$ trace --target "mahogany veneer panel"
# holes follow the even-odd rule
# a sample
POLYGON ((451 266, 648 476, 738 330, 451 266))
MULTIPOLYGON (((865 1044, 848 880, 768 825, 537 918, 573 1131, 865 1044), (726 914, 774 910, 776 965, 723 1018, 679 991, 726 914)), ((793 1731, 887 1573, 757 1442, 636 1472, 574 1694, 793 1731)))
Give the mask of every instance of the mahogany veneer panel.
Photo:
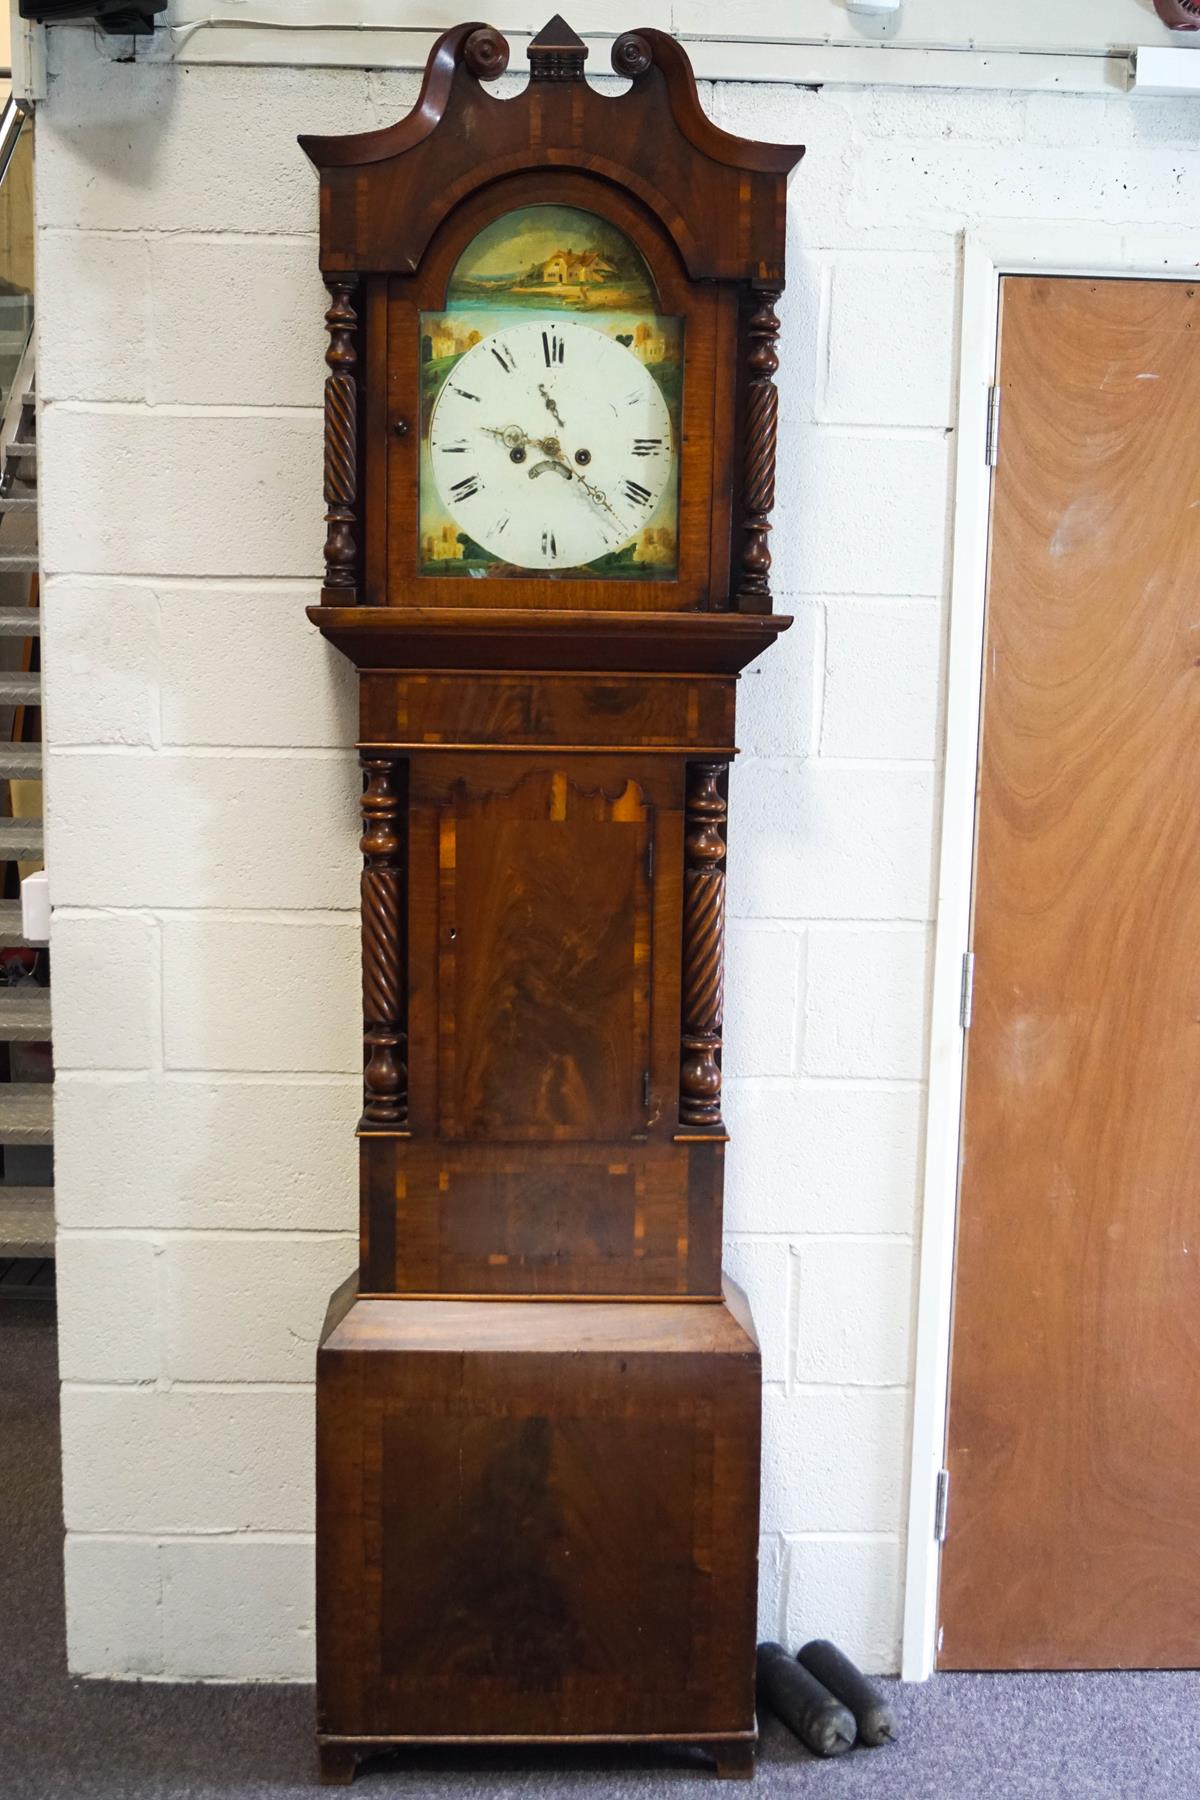
POLYGON ((685 769, 682 757, 427 751, 400 759, 407 769, 409 1127, 444 1137, 621 1139, 665 1124, 669 1096, 677 1085, 681 851, 685 769))
POLYGON ((510 676, 481 674, 468 684, 460 674, 367 674, 361 681, 361 733, 365 742, 386 745, 586 745, 592 747, 729 746, 733 744, 735 686, 721 677, 627 677, 537 672, 510 676))
POLYGON ((713 1306, 355 1300, 350 1286, 332 1304, 319 1356, 318 1568, 320 1729, 324 1739, 367 1740, 750 1737, 754 1726, 760 1360, 740 1295, 713 1306))
POLYGON ((444 1045, 451 1074, 442 1098, 448 1135, 463 1137, 605 1138, 631 1131, 644 1121, 642 1082, 649 1049, 649 915, 646 836, 643 820, 484 820, 460 821, 454 836, 453 916, 470 923, 448 928, 454 1008, 452 1037, 444 1045))
POLYGON ((566 1145, 420 1143, 396 1139, 364 1141, 364 1240, 368 1246, 365 1279, 371 1291, 420 1294, 647 1295, 710 1298, 720 1294, 721 1192, 724 1145, 720 1141, 566 1145))

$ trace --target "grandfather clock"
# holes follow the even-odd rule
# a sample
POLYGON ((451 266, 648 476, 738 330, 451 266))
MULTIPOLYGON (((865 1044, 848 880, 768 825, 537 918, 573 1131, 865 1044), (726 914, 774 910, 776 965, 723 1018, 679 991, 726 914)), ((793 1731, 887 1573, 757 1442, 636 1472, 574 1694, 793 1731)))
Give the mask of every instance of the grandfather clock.
POLYGON ((361 1756, 403 1744, 677 1742, 703 1746, 722 1774, 749 1774, 753 1740, 761 1364, 745 1300, 722 1276, 721 1028, 727 794, 737 673, 791 622, 771 614, 769 537, 776 433, 776 352, 788 175, 802 151, 732 138, 704 116, 686 54, 668 34, 646 29, 617 38, 611 57, 628 90, 603 96, 584 79, 585 44, 557 17, 529 45, 529 85, 506 101, 486 91, 508 62, 506 40, 481 23, 448 30, 432 50, 417 106, 390 129, 300 142, 321 174, 321 264, 330 293, 325 468, 328 531, 322 603, 309 616, 360 671, 364 1065, 360 1272, 332 1299, 318 1354, 318 1685, 322 1777, 348 1782, 361 1756))

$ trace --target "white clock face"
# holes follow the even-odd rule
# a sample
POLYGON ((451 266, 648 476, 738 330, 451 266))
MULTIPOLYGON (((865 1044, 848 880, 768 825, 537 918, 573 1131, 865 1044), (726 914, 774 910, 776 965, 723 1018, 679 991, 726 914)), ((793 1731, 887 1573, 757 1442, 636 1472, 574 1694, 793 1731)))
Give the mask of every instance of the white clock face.
POLYGON ((571 320, 519 323, 481 339, 458 360, 438 395, 429 427, 430 462, 441 502, 462 530, 505 564, 533 570, 576 569, 631 542, 649 522, 673 472, 674 458, 669 410, 657 382, 636 354, 612 336, 571 320))

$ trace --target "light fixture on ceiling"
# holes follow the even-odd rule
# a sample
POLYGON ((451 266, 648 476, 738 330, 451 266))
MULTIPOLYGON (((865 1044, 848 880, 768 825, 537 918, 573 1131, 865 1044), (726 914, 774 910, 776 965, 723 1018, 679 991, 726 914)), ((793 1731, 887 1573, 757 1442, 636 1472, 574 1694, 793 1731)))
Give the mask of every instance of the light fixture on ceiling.
POLYGON ((1134 50, 1132 88, 1135 95, 1162 97, 1200 98, 1200 46, 1188 50, 1182 47, 1142 46, 1134 50))
POLYGON ((899 28, 903 0, 846 0, 846 8, 857 34, 871 40, 882 42, 896 35, 899 28))

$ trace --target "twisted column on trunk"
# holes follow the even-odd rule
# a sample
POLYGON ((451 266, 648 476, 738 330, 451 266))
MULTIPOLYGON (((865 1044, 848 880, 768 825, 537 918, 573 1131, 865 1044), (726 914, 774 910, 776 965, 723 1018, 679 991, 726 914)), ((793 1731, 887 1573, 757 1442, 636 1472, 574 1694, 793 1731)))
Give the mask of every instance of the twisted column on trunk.
POLYGON ((759 291, 747 325, 749 378, 746 395, 742 489, 742 525, 744 538, 736 599, 739 610, 764 613, 771 610, 769 537, 774 497, 778 410, 778 392, 773 379, 779 367, 776 345, 780 326, 774 310, 781 289, 759 291))
POLYGON ((721 1129, 721 1067, 725 901, 725 824, 728 808, 719 786, 727 765, 720 763, 689 764, 685 819, 685 846, 680 1114, 681 1124, 721 1129))
POLYGON ((330 340, 325 359, 330 370, 324 389, 325 426, 324 497, 326 506, 325 588, 341 590, 348 600, 357 583, 358 399, 356 331, 358 322, 353 300, 358 284, 358 276, 333 276, 326 278, 332 301, 324 317, 330 340))
POLYGON ((400 831, 402 798, 397 785, 398 766, 392 759, 364 756, 361 763, 368 780, 362 797, 363 834, 361 840, 364 865, 361 884, 364 1039, 364 1120, 379 1125, 402 1126, 407 1122, 407 1085, 402 944, 403 842, 400 831))

